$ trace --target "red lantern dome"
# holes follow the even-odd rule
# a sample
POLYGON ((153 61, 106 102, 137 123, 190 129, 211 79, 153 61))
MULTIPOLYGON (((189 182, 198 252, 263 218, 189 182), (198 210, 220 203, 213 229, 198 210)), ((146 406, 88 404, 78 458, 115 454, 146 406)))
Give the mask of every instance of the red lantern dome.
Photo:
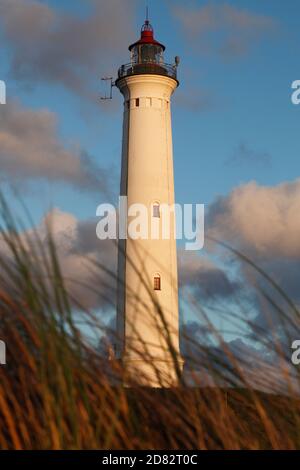
POLYGON ((145 22, 141 29, 141 36, 139 40, 133 44, 129 46, 129 50, 131 51, 135 46, 147 44, 156 46, 161 47, 163 51, 165 50, 165 46, 154 39, 154 31, 152 26, 149 21, 150 20, 145 20, 145 22))

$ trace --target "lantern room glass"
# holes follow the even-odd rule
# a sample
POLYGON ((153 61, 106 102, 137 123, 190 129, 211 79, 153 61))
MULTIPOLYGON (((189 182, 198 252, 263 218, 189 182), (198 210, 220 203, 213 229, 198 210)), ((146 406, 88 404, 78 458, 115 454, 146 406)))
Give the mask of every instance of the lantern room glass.
POLYGON ((134 46, 131 52, 131 60, 133 64, 142 64, 144 63, 159 64, 159 65, 164 63, 163 49, 161 46, 152 44, 140 44, 135 46, 134 46))

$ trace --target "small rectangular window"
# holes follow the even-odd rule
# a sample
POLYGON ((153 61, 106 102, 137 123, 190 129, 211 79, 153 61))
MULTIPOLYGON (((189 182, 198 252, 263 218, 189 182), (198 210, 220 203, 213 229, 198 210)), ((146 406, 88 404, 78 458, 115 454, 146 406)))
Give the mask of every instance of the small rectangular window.
POLYGON ((136 107, 139 107, 140 103, 140 99, 138 98, 136 98, 136 107))
POLYGON ((160 218, 160 205, 158 204, 154 204, 153 207, 153 217, 158 218, 160 218))
POLYGON ((160 276, 155 276, 154 279, 154 290, 161 290, 161 280, 160 276))

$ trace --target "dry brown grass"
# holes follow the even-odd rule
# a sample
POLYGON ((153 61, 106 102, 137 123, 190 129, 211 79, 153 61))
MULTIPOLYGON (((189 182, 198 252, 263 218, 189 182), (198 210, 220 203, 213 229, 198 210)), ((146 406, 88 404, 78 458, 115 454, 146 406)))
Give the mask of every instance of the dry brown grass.
MULTIPOLYGON (((28 250, 27 241, 21 238, 4 202, 2 200, 2 215, 5 225, 1 233, 9 256, 1 255, 0 284, 0 333, 7 346, 7 366, 0 366, 0 449, 270 449, 300 449, 299 423, 300 417, 300 401, 295 392, 295 378, 291 379, 287 371, 286 384, 290 381, 289 394, 278 395, 259 392, 250 384, 247 376, 203 311, 203 316, 223 351, 223 360, 209 349, 190 340, 191 355, 188 359, 194 370, 205 371, 215 379, 216 388, 200 387, 202 378, 195 374, 195 388, 189 388, 183 385, 173 389, 158 390, 137 386, 127 390, 116 380, 122 376, 122 366, 115 360, 108 361, 97 349, 89 344, 74 319, 70 299, 64 285, 51 236, 46 247, 36 239, 35 251, 28 250)), ((89 313, 83 313, 81 320, 95 324, 95 330, 100 332, 103 327, 97 319, 89 313)), ((264 382, 272 386, 274 369, 264 382)), ((257 332, 264 342, 263 332, 257 332)), ((299 321, 295 314, 292 321, 299 321)))

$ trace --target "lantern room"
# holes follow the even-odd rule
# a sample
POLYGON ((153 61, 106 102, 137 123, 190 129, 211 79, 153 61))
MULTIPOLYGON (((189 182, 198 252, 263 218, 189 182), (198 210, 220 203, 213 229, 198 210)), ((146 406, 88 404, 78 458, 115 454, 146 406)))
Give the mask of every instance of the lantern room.
POLYGON ((142 74, 150 74, 165 75, 177 80, 177 63, 175 59, 175 65, 166 64, 164 61, 164 56, 165 46, 159 42, 154 37, 154 30, 148 19, 146 19, 141 29, 140 39, 129 46, 130 56, 130 64, 126 64, 121 66, 118 72, 118 79, 128 76, 142 74))
POLYGON ((166 47, 154 39, 154 33, 153 28, 148 20, 146 20, 141 30, 141 36, 139 40, 133 44, 129 46, 129 50, 131 53, 131 62, 134 64, 149 63, 158 64, 162 64, 164 61, 163 53, 166 47))

